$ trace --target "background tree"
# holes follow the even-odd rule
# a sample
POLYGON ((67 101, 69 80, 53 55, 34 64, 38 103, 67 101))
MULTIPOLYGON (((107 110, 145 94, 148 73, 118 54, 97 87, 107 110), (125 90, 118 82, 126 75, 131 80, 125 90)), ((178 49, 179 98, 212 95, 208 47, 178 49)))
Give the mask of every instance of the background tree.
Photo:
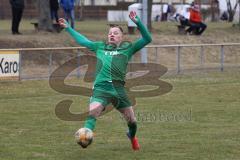
POLYGON ((218 21, 219 15, 220 14, 219 7, 219 1, 217 0, 211 0, 211 21, 213 22, 218 21))
POLYGON ((50 9, 49 0, 37 0, 37 6, 39 14, 38 23, 38 28, 39 30, 48 31, 53 31, 52 20, 51 21, 50 9))
POLYGON ((234 17, 234 16, 236 12, 237 7, 240 2, 239 0, 236 0, 236 2, 233 8, 232 5, 231 0, 226 0, 227 5, 227 9, 229 17, 228 21, 231 22, 233 21, 234 17))
POLYGON ((238 23, 240 29, 240 0, 238 0, 239 10, 239 25, 238 23))
MULTIPOLYGON (((152 4, 153 0, 148 0, 147 3, 148 3, 147 14, 147 26, 150 31, 152 30, 152 23, 151 19, 152 11, 152 4)), ((138 0, 137 3, 142 3, 143 1, 142 0, 138 0)))
POLYGON ((78 13, 77 17, 79 20, 83 20, 84 18, 83 12, 84 10, 84 6, 85 0, 76 0, 75 2, 77 6, 77 9, 78 13))
POLYGON ((152 30, 152 23, 151 19, 152 11, 152 4, 153 0, 148 0, 148 19, 147 26, 150 31, 152 30))
POLYGON ((95 5, 95 0, 91 0, 90 2, 92 7, 93 6, 95 5))

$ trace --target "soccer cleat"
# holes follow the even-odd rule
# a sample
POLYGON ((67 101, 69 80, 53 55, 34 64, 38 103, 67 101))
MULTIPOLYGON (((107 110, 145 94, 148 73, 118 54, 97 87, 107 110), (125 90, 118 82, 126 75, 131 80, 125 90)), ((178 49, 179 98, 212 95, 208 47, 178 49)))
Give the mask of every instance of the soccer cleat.
POLYGON ((140 149, 140 144, 139 146, 138 140, 136 136, 132 138, 131 137, 128 131, 127 135, 130 141, 131 141, 132 147, 133 150, 136 151, 140 149))

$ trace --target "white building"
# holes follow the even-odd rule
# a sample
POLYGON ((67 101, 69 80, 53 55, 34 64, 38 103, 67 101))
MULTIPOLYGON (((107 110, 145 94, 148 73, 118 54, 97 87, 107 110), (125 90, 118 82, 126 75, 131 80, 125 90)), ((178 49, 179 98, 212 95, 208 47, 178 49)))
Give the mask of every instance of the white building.
MULTIPOLYGON (((117 4, 117 2, 137 2, 137 0, 76 0, 77 4, 78 5, 82 4, 83 5, 89 6, 90 5, 102 6, 103 5, 116 6, 117 4)), ((176 7, 178 11, 179 9, 181 4, 186 4, 186 3, 190 4, 195 0, 153 0, 153 3, 160 3, 173 4, 177 4, 176 7)), ((227 11, 227 7, 226 0, 217 0, 219 1, 219 5, 220 13, 222 13, 225 11, 227 11)), ((203 8, 207 8, 210 7, 211 0, 201 0, 201 3, 203 8)), ((157 6, 154 6, 153 9, 154 10, 152 15, 155 15, 160 14, 156 12, 160 12, 160 11, 157 6)), ((237 21, 239 20, 239 5, 237 8, 237 11, 235 15, 234 20, 237 21)), ((233 8, 234 6, 238 0, 230 0, 232 5, 233 8)), ((121 15, 123 15, 123 13, 118 14, 121 15)), ((120 19, 124 19, 122 18, 117 18, 120 19)), ((126 14, 125 12, 124 14, 126 14)))

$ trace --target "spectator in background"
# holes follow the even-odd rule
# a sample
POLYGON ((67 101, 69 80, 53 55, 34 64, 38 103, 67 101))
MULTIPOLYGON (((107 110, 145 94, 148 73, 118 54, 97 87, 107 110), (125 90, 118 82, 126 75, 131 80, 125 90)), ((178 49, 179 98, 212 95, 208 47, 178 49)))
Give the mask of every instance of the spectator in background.
POLYGON ((223 15, 219 18, 224 21, 228 21, 229 18, 228 15, 227 11, 225 11, 221 14, 223 15))
POLYGON ((188 7, 186 8, 184 8, 181 13, 180 15, 179 13, 179 20, 181 25, 184 26, 191 26, 190 21, 189 23, 190 15, 190 8, 188 7))
POLYGON ((14 35, 20 35, 21 33, 19 31, 19 26, 22 16, 24 8, 24 0, 10 0, 10 2, 12 10, 12 28, 11 28, 13 36, 14 35))
POLYGON ((164 4, 162 7, 162 16, 161 20, 164 21, 166 21, 168 16, 168 4, 164 4))
POLYGON ((70 18, 71 22, 71 26, 74 30, 74 18, 75 20, 74 15, 74 0, 60 0, 60 4, 64 11, 64 15, 66 20, 68 21, 66 22, 69 22, 68 18, 70 18))
POLYGON ((187 34, 188 32, 187 33, 188 28, 186 31, 185 28, 188 27, 190 28, 192 25, 189 20, 190 18, 190 7, 184 7, 183 10, 182 9, 180 13, 175 13, 175 15, 169 19, 172 21, 180 23, 180 25, 178 25, 178 29, 179 33, 183 34, 187 34))
POLYGON ((179 13, 175 13, 175 15, 170 18, 171 21, 175 21, 180 23, 182 27, 183 26, 190 26, 189 22, 190 16, 189 7, 182 8, 184 9, 179 13))
POLYGON ((167 12, 167 20, 170 20, 170 17, 173 16, 176 11, 176 10, 173 5, 169 3, 168 5, 167 12))
POLYGON ((200 11, 199 5, 194 5, 190 10, 190 18, 191 28, 190 26, 188 30, 187 28, 187 32, 191 33, 193 30, 196 35, 200 35, 204 32, 207 27, 206 24, 203 23, 202 20, 201 16, 200 11))
POLYGON ((191 6, 192 8, 195 4, 194 0, 191 4, 191 6))
POLYGON ((58 18, 59 20, 58 16, 58 12, 59 6, 58 0, 51 0, 49 1, 50 3, 50 7, 51 17, 52 21, 55 17, 56 23, 58 23, 58 18))

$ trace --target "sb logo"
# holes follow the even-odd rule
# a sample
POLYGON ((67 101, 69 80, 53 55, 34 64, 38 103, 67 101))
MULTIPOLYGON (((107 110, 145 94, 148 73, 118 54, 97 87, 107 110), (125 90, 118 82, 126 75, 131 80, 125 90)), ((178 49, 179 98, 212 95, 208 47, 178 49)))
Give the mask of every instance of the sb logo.
MULTIPOLYGON (((125 85, 127 93, 133 105, 136 105, 136 97, 150 97, 162 95, 170 92, 173 88, 171 84, 158 79, 167 72, 167 68, 162 65, 153 63, 141 64, 143 63, 128 63, 128 71, 133 74, 139 71, 143 71, 147 73, 141 76, 136 76, 133 78, 126 80, 126 85, 125 85), (157 88, 152 90, 137 92, 130 90, 136 86, 141 86, 146 85, 156 86, 157 88)), ((95 67, 98 62, 96 56, 84 55, 79 57, 76 57, 66 62, 61 66, 54 71, 50 77, 49 82, 51 88, 60 93, 74 95, 80 95, 90 97, 92 93, 92 89, 85 87, 68 85, 63 82, 70 73, 77 68, 83 65, 88 65, 87 71, 84 77, 84 82, 93 82, 94 80, 95 67), (80 59, 80 62, 77 61, 80 59)), ((78 114, 71 113, 70 110, 71 104, 74 102, 71 100, 63 100, 56 105, 55 112, 56 116, 62 120, 69 121, 83 121, 88 115, 88 111, 78 114)), ((106 113, 112 110, 112 107, 108 107, 108 109, 103 113, 106 113)))

